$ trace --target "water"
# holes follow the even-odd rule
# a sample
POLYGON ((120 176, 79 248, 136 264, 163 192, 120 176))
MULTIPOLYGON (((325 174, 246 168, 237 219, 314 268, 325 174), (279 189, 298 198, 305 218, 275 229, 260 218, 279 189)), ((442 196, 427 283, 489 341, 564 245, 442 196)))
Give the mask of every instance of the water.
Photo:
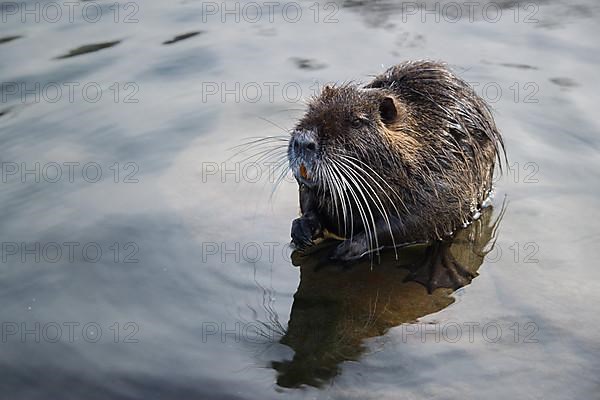
MULTIPOLYGON (((171 4, 149 0, 142 3, 81 3, 72 13, 61 3, 26 3, 33 16, 3 2, 0 34, 2 101, 0 105, 1 219, 2 262, 0 268, 2 397, 14 399, 61 398, 224 398, 462 398, 591 398, 598 393, 600 371, 597 309, 600 300, 597 240, 600 147, 596 107, 600 100, 597 82, 599 6, 592 1, 479 4, 456 20, 458 9, 442 2, 438 16, 395 2, 292 3, 258 15, 249 7, 224 16, 221 4, 186 0, 171 4), (403 59, 444 59, 491 103, 507 145, 511 168, 498 180, 493 210, 462 234, 473 237, 454 246, 454 255, 480 274, 472 283, 453 294, 444 289, 429 295, 418 283, 403 283, 405 270, 393 267, 393 255, 371 273, 368 265, 345 271, 327 268, 313 274, 310 260, 291 261, 288 246, 290 225, 297 212, 297 187, 288 178, 270 201, 271 184, 263 172, 258 183, 252 170, 228 160, 232 147, 249 137, 280 134, 302 114, 303 100, 325 82, 362 81, 403 59), (498 223, 494 250, 483 257, 481 250, 492 245, 490 225, 499 215, 504 201, 505 213, 498 223), (51 6, 63 10, 58 20, 51 6)), ((415 256, 410 249, 400 253, 402 261, 415 256)))

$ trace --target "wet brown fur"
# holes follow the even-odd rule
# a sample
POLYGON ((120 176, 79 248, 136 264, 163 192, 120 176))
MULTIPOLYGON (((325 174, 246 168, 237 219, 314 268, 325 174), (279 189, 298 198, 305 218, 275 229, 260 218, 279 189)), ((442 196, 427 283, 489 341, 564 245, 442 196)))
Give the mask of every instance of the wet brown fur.
MULTIPOLYGON (((304 215, 308 212, 315 213, 323 229, 348 238, 351 231, 355 234, 365 230, 364 222, 351 195, 343 199, 327 179, 333 161, 346 156, 345 166, 352 169, 352 162, 364 169, 360 172, 345 172, 348 181, 355 181, 352 185, 363 185, 363 191, 371 193, 379 198, 392 224, 393 239, 396 243, 423 240, 441 239, 471 220, 491 191, 495 163, 504 157, 504 145, 487 104, 462 80, 441 63, 429 61, 415 61, 400 64, 389 69, 363 87, 353 83, 327 88, 309 103, 307 114, 299 122, 295 130, 312 130, 316 132, 320 149, 316 172, 321 183, 309 193, 313 200, 301 200, 304 215), (344 227, 341 211, 344 200, 352 204, 353 218, 348 217, 344 227), (386 119, 386 110, 396 109, 395 117, 386 119), (308 206, 306 201, 316 203, 308 206)), ((384 242, 388 227, 374 197, 366 200, 378 221, 378 234, 384 242)))

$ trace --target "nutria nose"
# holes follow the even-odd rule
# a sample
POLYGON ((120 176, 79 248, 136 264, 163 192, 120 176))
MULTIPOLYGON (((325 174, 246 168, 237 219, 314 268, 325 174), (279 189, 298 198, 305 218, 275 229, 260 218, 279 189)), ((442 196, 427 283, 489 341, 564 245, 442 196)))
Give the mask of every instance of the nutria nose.
POLYGON ((300 133, 295 136, 292 140, 292 146, 294 151, 299 155, 305 153, 314 153, 317 148, 317 144, 315 139, 310 134, 300 133))

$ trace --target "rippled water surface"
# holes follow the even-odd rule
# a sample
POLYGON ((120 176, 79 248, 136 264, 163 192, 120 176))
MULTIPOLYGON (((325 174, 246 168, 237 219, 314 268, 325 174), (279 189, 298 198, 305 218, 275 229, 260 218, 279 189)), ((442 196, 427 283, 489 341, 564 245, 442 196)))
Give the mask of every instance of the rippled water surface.
MULTIPOLYGON (((0 33, 0 159, 2 163, 0 296, 2 331, 0 347, 0 397, 13 399, 296 398, 524 398, 538 399, 594 398, 600 386, 598 230, 600 173, 598 122, 599 6, 593 0, 481 3, 471 10, 440 2, 436 13, 395 2, 281 3, 257 15, 255 8, 236 3, 166 2, 147 0, 139 3, 81 2, 72 12, 61 2, 27 2, 32 14, 23 14, 23 4, 2 3, 0 33), (367 263, 345 272, 329 267, 315 272, 311 260, 289 258, 289 227, 298 210, 297 185, 287 178, 271 200, 271 179, 231 159, 232 147, 251 137, 282 134, 302 113, 304 102, 324 82, 362 81, 403 59, 444 59, 490 103, 506 142, 510 167, 498 181, 494 205, 453 244, 454 255, 480 274, 471 284, 453 293, 441 289, 430 295, 415 282, 404 282, 405 272, 390 255, 371 271, 367 263)), ((402 261, 413 260, 421 249, 408 249, 400 253, 402 261)), ((426 10, 435 10, 436 3, 427 2, 426 10)))

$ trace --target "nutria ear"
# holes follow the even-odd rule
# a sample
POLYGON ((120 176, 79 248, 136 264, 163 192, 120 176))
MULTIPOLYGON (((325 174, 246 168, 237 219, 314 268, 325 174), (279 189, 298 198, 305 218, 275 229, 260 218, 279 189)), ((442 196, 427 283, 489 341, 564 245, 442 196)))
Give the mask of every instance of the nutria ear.
POLYGON ((392 97, 387 96, 382 99, 379 106, 379 110, 381 118, 384 123, 389 123, 394 121, 398 115, 398 111, 396 106, 395 101, 392 97))

